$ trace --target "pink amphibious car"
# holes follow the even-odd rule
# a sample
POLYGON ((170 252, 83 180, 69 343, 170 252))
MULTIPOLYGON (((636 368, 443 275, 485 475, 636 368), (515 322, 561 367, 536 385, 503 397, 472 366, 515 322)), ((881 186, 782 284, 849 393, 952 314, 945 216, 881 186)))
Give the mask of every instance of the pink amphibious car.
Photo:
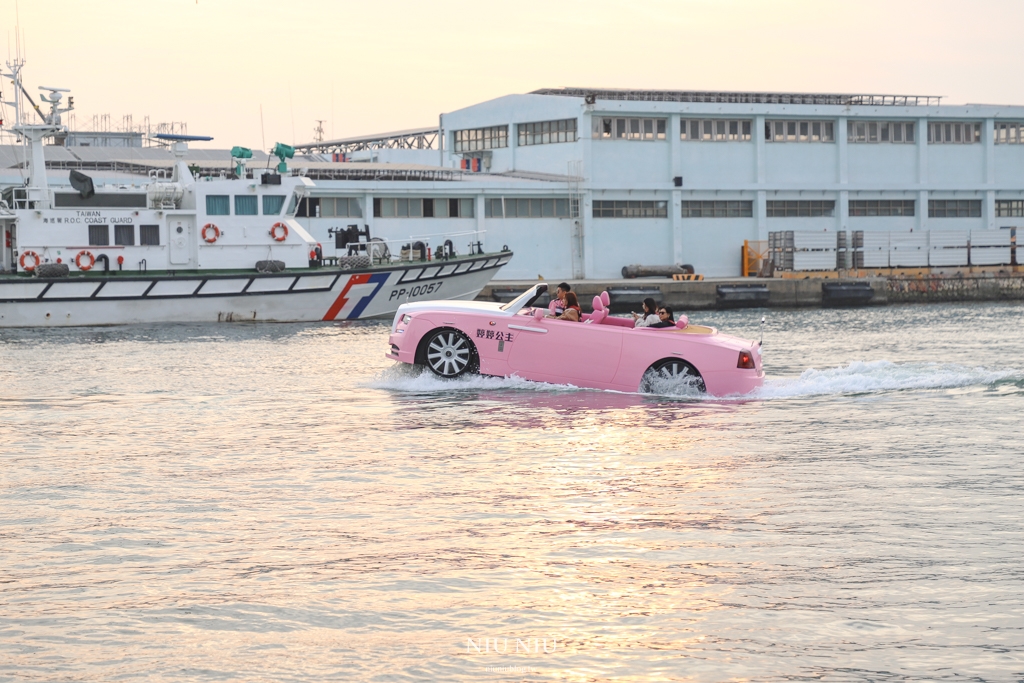
POLYGON ((660 392, 661 382, 680 382, 715 396, 743 395, 761 386, 765 377, 761 365, 760 343, 720 334, 715 328, 688 324, 683 316, 674 328, 633 328, 633 320, 609 316, 607 291, 593 300, 593 313, 584 315, 582 322, 545 318, 548 309, 531 307, 547 290, 547 285, 540 282, 509 303, 442 301, 408 303, 399 307, 392 328, 388 358, 410 364, 424 365, 440 377, 453 378, 470 372, 503 377, 516 376, 530 380, 607 390, 660 392))

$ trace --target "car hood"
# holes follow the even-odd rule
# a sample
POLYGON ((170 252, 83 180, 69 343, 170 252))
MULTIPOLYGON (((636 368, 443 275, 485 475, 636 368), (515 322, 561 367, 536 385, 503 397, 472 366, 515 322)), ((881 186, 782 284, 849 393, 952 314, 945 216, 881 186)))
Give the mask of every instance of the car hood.
POLYGON ((413 302, 400 305, 397 314, 412 314, 425 311, 468 313, 487 313, 491 314, 500 313, 501 303, 474 301, 441 300, 437 301, 413 302))

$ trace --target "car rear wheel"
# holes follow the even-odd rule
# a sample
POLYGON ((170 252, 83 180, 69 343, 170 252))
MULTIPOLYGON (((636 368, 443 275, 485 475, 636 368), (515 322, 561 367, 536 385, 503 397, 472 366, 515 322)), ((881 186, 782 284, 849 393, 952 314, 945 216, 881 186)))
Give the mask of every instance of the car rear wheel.
POLYGON ((688 393, 692 392, 705 393, 706 389, 704 381, 698 371, 691 365, 685 361, 678 359, 666 359, 654 364, 644 373, 640 385, 640 391, 644 393, 688 393))
POLYGON ((425 355, 426 364, 434 374, 446 378, 455 378, 465 373, 475 371, 477 363, 477 355, 475 347, 467 336, 458 330, 448 329, 441 329, 431 333, 425 344, 425 355))

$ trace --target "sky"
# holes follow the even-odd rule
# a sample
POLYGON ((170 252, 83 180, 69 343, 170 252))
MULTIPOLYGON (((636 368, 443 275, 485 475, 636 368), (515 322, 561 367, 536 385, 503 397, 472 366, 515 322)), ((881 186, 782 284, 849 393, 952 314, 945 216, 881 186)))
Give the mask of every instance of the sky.
MULTIPOLYGON (((75 99, 77 128, 90 127, 94 115, 108 114, 115 127, 129 114, 135 122, 185 121, 189 133, 215 136, 209 147, 246 146, 267 149, 277 142, 311 142, 318 118, 328 139, 436 125, 439 114, 507 94, 561 86, 622 88, 942 95, 945 103, 1024 104, 1019 28, 1024 22, 1022 0, 860 0, 853 2, 822 0, 519 0, 515 2, 448 0, 381 0, 358 2, 339 0, 0 0, 0 61, 14 57, 20 25, 26 87, 34 96, 39 85, 71 88, 75 99)), ((0 91, 11 100, 10 81, 4 79, 0 91)))

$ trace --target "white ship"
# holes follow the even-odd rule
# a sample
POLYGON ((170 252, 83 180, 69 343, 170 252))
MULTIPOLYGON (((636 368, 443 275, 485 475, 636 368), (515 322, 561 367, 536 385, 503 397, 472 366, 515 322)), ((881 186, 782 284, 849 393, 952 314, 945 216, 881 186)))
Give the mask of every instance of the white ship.
POLYGON ((370 238, 369 230, 350 225, 337 239, 349 255, 325 257, 319 243, 294 219, 297 206, 315 184, 307 178, 287 174, 286 160, 292 150, 283 144, 274 148, 282 163, 267 172, 245 168, 249 150, 233 148, 234 173, 215 177, 196 177, 183 159, 189 141, 206 137, 161 135, 174 149, 176 160, 171 174, 157 169, 139 185, 94 185, 90 177, 72 170, 67 186, 50 187, 43 152, 44 140, 67 134, 60 117, 74 107, 70 97, 65 107, 61 88, 39 88, 50 112, 44 113, 32 102, 40 122, 25 122, 24 99, 32 100, 20 82, 22 62, 14 62, 6 75, 14 83, 15 132, 24 144, 28 178, 25 186, 5 188, 0 201, 0 226, 4 239, 0 254, 0 327, 98 325, 161 322, 252 321, 327 321, 392 315, 400 304, 421 299, 472 299, 513 254, 509 251, 488 254, 472 248, 469 255, 454 255, 451 240, 464 235, 429 235, 404 244, 370 238))

